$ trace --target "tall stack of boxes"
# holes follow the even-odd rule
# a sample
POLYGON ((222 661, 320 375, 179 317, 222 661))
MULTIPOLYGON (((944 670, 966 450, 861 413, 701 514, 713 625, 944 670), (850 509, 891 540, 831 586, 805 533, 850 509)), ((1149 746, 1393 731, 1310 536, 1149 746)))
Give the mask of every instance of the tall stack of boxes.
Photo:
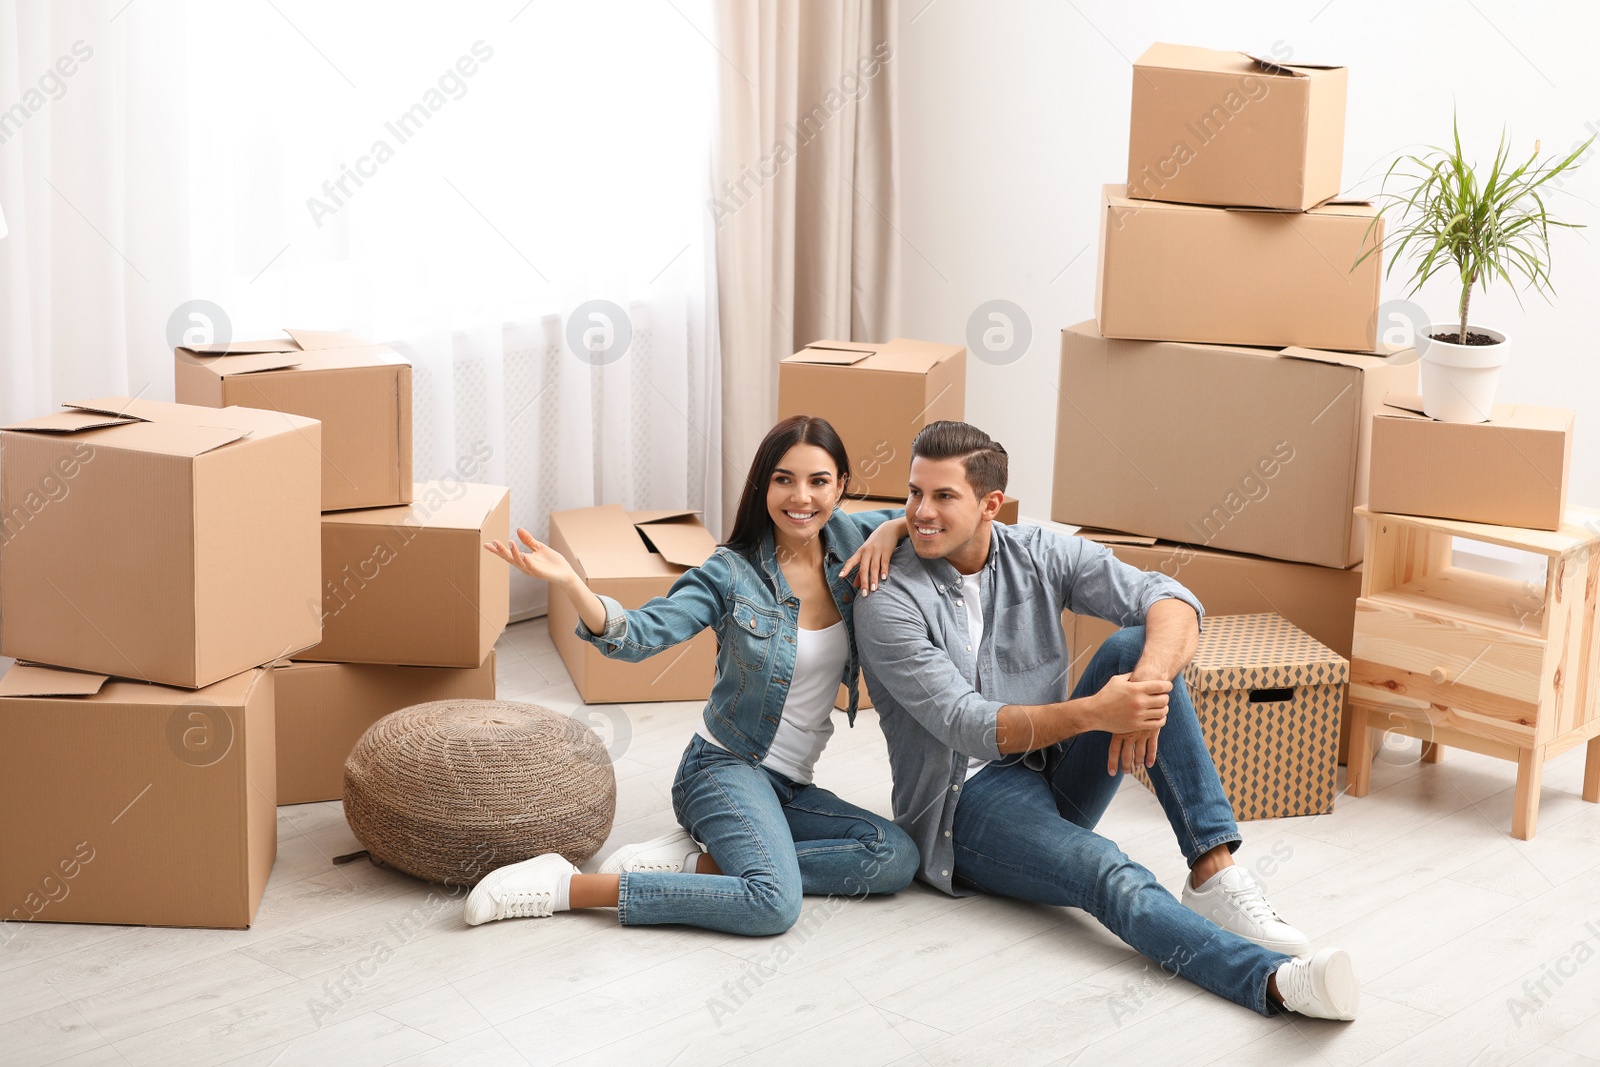
POLYGON ((345 758, 366 728, 385 715, 411 704, 446 698, 493 699, 495 692, 494 645, 509 620, 507 565, 482 550, 484 542, 509 538, 509 490, 455 478, 413 483, 411 365, 392 348, 340 333, 287 330, 289 338, 181 348, 174 355, 177 399, 208 406, 242 405, 316 417, 322 423, 319 590, 301 608, 321 621, 321 640, 277 665, 278 804, 340 799, 345 758))
POLYGON ((0 652, 20 661, 0 679, 0 805, 10 829, 0 860, 0 910, 6 919, 239 928, 251 924, 276 855, 276 804, 339 798, 344 758, 367 724, 421 699, 494 695, 493 645, 508 619, 506 565, 482 551, 482 541, 508 536, 508 491, 455 480, 412 485, 410 367, 393 351, 340 335, 299 334, 291 340, 190 349, 176 353, 177 404, 116 397, 87 401, 0 430, 0 616, 0 652))
POLYGON ((0 860, 0 911, 6 919, 244 928, 251 923, 277 851, 273 661, 319 641, 321 618, 305 609, 319 588, 320 424, 314 419, 238 407, 208 409, 125 397, 70 404, 63 412, 8 426, 0 434, 0 511, 6 523, 0 570, 5 625, 1 652, 21 660, 0 681, 0 808, 8 826, 0 860))
MULTIPOLYGON (((1109 546, 1124 562, 1168 574, 1195 592, 1211 615, 1275 613, 1348 660, 1366 531, 1352 510, 1367 500, 1373 417, 1389 394, 1416 392, 1415 361, 1379 343, 1380 254, 1354 266, 1366 248, 1382 244, 1383 224, 1370 204, 1339 200, 1346 90, 1345 69, 1273 62, 1237 53, 1157 44, 1135 63, 1127 184, 1102 190, 1095 319, 1064 330, 1052 517, 1109 546)), ((1098 620, 1072 617, 1075 679, 1111 626, 1098 620)))

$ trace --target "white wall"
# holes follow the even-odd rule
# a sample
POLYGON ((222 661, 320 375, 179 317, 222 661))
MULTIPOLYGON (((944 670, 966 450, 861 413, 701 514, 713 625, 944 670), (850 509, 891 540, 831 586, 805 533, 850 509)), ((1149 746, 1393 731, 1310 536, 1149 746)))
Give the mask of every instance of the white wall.
MULTIPOLYGON (((956 342, 978 304, 1000 297, 1021 306, 1032 323, 1032 344, 1016 364, 992 367, 969 357, 967 418, 993 433, 1012 455, 1012 490, 1026 516, 1049 515, 1060 328, 1092 316, 1099 185, 1125 180, 1132 60, 1155 40, 1291 56, 1303 62, 1339 63, 1350 67, 1344 188, 1369 194, 1398 150, 1449 138, 1452 105, 1459 109, 1468 156, 1491 157, 1502 123, 1511 131, 1514 155, 1525 155, 1540 138, 1546 151, 1569 150, 1600 125, 1600 59, 1595 52, 1600 9, 1580 2, 1511 4, 1505 0, 1381 4, 1356 0, 1201 5, 1164 0, 1140 4, 1078 0, 902 0, 899 50, 904 254, 903 335, 956 342)), ((1523 307, 1503 284, 1476 298, 1472 319, 1510 332, 1516 349, 1501 379, 1500 400, 1577 409, 1570 503, 1600 506, 1600 350, 1591 314, 1600 302, 1599 229, 1558 234, 1554 243, 1555 304, 1527 295, 1523 307)), ((1555 201, 1571 220, 1600 227, 1599 149, 1555 201)), ((1455 298, 1447 285, 1431 284, 1416 299, 1441 320, 1452 318, 1455 298)), ((1384 298, 1405 295, 1399 268, 1384 298)))

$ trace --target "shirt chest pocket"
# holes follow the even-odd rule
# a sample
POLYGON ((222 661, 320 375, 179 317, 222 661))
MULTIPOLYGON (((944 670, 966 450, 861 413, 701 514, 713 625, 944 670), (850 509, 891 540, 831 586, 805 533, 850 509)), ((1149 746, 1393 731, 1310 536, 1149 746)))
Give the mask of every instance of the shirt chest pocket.
POLYGON ((1049 662, 1059 645, 1043 627, 1050 625, 1048 618, 1039 616, 1032 598, 1000 608, 996 613, 997 617, 992 639, 997 664, 1005 673, 1022 673, 1034 670, 1049 662))
POLYGON ((730 623, 726 629, 726 638, 738 663, 747 670, 758 671, 765 668, 771 655, 771 648, 778 635, 780 618, 742 599, 734 598, 730 623))

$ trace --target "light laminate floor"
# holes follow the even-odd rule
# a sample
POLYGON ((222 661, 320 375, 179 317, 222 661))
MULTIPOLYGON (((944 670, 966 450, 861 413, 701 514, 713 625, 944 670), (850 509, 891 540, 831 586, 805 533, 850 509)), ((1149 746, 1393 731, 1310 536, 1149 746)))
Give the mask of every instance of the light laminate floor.
MULTIPOLYGON (((843 903, 810 897, 800 926, 780 938, 744 939, 684 928, 619 928, 611 910, 466 928, 455 893, 362 862, 334 868, 329 858, 358 848, 335 803, 280 808, 278 859, 255 925, 248 932, 40 924, 8 928, 0 956, 0 1064, 490 1065, 509 1064, 1006 1064, 1600 1064, 1600 806, 1581 802, 1582 748, 1547 766, 1538 838, 1524 843, 1509 838, 1514 766, 1454 750, 1440 766, 1418 764, 1415 744, 1383 753, 1370 797, 1341 797, 1332 815, 1246 824, 1240 860, 1256 869, 1278 909, 1322 944, 1347 947, 1365 984, 1361 1018, 1351 1025, 1258 1016, 1177 980, 1165 980, 1083 913, 986 898, 950 899, 919 884, 892 898, 843 903)), ((500 693, 582 715, 612 743, 620 785, 614 843, 668 829, 670 779, 699 709, 683 703, 583 708, 550 642, 542 619, 513 626, 499 643, 500 693)), ((889 776, 877 719, 867 711, 852 731, 840 723, 817 780, 867 808, 888 812, 889 776)), ((1155 800, 1130 780, 1100 827, 1176 891, 1184 864, 1155 800)))

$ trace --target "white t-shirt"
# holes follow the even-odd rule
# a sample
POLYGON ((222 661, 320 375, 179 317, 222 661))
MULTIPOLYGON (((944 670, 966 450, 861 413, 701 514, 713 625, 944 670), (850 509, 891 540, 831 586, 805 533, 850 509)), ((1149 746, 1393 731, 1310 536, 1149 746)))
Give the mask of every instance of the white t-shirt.
MULTIPOLYGON (((984 632, 984 621, 981 604, 981 572, 962 576, 961 599, 967 615, 970 646, 975 658, 979 652, 984 632)), ((992 761, 984 758, 969 757, 965 778, 969 779, 992 761)))
MULTIPOLYGON (((834 730, 832 718, 837 692, 849 660, 849 634, 843 620, 821 630, 797 629, 796 660, 785 703, 773 740, 761 764, 794 781, 808 784, 813 781, 815 764, 834 730)), ((697 733, 714 744, 718 744, 702 724, 697 733)))

